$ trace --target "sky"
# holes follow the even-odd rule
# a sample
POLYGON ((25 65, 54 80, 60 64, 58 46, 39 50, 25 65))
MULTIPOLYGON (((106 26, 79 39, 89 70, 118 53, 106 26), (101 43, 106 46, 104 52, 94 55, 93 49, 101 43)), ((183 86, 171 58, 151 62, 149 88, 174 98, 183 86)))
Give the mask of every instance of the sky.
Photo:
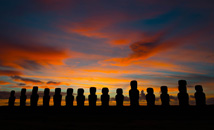
POLYGON ((170 95, 171 104, 177 104, 178 85, 177 81, 181 79, 187 80, 187 87, 190 98, 190 104, 194 104, 195 85, 202 85, 207 98, 207 104, 214 104, 214 38, 214 17, 213 0, 129 0, 32 0, 0 0, 0 96, 0 105, 6 105, 11 90, 16 90, 17 103, 19 98, 21 88, 26 88, 29 98, 33 86, 39 86, 39 96, 42 97, 44 88, 50 88, 53 93, 55 88, 61 88, 63 96, 66 96, 66 88, 73 88, 75 96, 78 88, 85 88, 85 97, 89 96, 89 87, 96 87, 98 97, 100 97, 102 87, 108 87, 111 98, 111 105, 115 105, 114 96, 115 98, 117 88, 122 88, 125 96, 126 105, 129 105, 128 96, 131 80, 137 80, 140 93, 140 104, 145 105, 145 96, 147 88, 152 87, 156 96, 156 104, 160 104, 160 86, 168 86, 168 91, 170 95))

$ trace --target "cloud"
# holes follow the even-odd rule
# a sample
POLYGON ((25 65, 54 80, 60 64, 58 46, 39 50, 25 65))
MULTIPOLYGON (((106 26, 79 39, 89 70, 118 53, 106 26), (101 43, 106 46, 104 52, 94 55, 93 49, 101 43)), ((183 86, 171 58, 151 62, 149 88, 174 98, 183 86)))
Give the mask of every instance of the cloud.
POLYGON ((208 98, 206 101, 207 104, 209 105, 213 105, 214 103, 214 98, 212 97, 213 98, 208 98))
MULTIPOLYGON (((168 76, 171 78, 178 79, 186 79, 186 80, 191 82, 192 83, 209 83, 214 81, 214 77, 210 75, 204 74, 189 74, 185 75, 172 75, 168 76)), ((187 86, 190 88, 194 88, 194 86, 187 86)))
POLYGON ((1 70, 0 68, 0 76, 6 76, 17 75, 21 75, 22 73, 23 72, 12 70, 1 70))
MULTIPOLYGON (((130 98, 128 96, 124 96, 124 101, 130 101, 130 98)), ((111 97, 110 100, 111 101, 116 101, 115 97, 111 97)), ((99 100, 100 100, 100 99, 99 98, 99 100)))
POLYGON ((6 85, 10 84, 10 82, 2 81, 0 81, 0 85, 6 85))
POLYGON ((15 75, 10 77, 15 81, 19 82, 23 82, 27 84, 29 84, 40 85, 44 83, 45 82, 43 82, 39 80, 32 79, 28 78, 24 78, 20 76, 15 75))
POLYGON ((169 95, 170 100, 173 101, 177 101, 178 100, 177 96, 175 96, 169 95))
POLYGON ((195 99, 195 96, 193 95, 189 95, 190 98, 195 99))
POLYGON ((28 78, 24 78, 20 76, 14 75, 15 76, 10 76, 12 80, 17 82, 21 82, 22 83, 17 83, 18 86, 12 86, 15 87, 25 87, 29 88, 33 87, 30 85, 39 85, 40 88, 46 88, 44 87, 51 88, 56 88, 52 86, 47 86, 49 85, 53 85, 57 86, 60 85, 64 85, 68 86, 71 84, 64 82, 48 81, 47 82, 36 79, 28 78))
POLYGON ((3 38, 0 37, 0 47, 1 45, 0 52, 0 66, 5 67, 10 67, 20 69, 37 70, 45 66, 54 65, 64 65, 63 60, 67 58, 68 58, 68 51, 40 44, 35 42, 37 41, 33 41, 25 39, 20 38, 16 41, 10 40, 3 38))
POLYGON ((61 82, 49 81, 45 84, 50 85, 61 85, 61 82))
POLYGON ((23 83, 19 83, 16 85, 21 86, 25 86, 27 84, 23 83))
POLYGON ((8 99, 10 95, 10 92, 6 91, 0 91, 0 99, 8 99))

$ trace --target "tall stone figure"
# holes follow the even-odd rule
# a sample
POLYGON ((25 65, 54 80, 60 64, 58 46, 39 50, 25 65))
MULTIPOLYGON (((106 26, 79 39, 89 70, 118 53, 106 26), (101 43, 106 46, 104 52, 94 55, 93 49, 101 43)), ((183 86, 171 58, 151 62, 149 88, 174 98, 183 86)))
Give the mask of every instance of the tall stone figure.
POLYGON ((14 106, 15 100, 16 99, 15 95, 15 91, 13 89, 10 94, 8 105, 9 106, 14 106))
POLYGON ((154 106, 155 104, 155 97, 153 88, 147 88, 147 95, 146 96, 147 106, 154 106))
POLYGON ((77 92, 77 98, 76 96, 77 104, 78 107, 83 107, 84 106, 85 98, 84 93, 84 89, 80 88, 79 88, 77 92))
POLYGON ((102 88, 102 93, 101 98, 102 106, 105 107, 109 106, 109 102, 110 96, 108 95, 109 89, 107 88, 102 88))
POLYGON ((73 89, 72 88, 68 88, 67 91, 66 100, 65 98, 66 104, 66 106, 71 107, 73 106, 74 97, 73 94, 73 89))
POLYGON ((119 107, 123 106, 124 97, 123 93, 123 89, 119 88, 116 90, 117 95, 115 96, 116 102, 116 106, 120 106, 119 107))
POLYGON ((53 97, 54 106, 56 107, 60 107, 61 105, 62 96, 61 93, 61 88, 55 88, 55 95, 53 97))
POLYGON ((169 106, 170 98, 169 97, 168 90, 167 86, 161 86, 161 92, 160 99, 161 97, 162 106, 169 106))
POLYGON ((39 97, 40 96, 36 93, 38 92, 38 87, 36 86, 34 86, 32 90, 32 94, 30 98, 30 105, 34 107, 37 106, 38 101, 39 97))
POLYGON ((94 87, 90 87, 90 95, 88 96, 89 102, 89 106, 94 107, 96 106, 97 97, 96 92, 96 88, 94 87))
POLYGON ((130 83, 131 89, 129 91, 130 105, 134 107, 139 106, 139 90, 137 88, 137 81, 136 80, 132 80, 130 83))
POLYGON ((27 97, 26 94, 26 90, 27 89, 23 88, 21 90, 20 102, 20 106, 26 106, 26 101, 27 97))
POLYGON ((196 91, 194 95, 195 97, 196 102, 196 106, 205 106, 206 104, 206 97, 204 91, 203 93, 203 89, 201 85, 196 85, 195 88, 196 91))
POLYGON ((50 98, 50 94, 49 96, 50 90, 49 88, 45 88, 44 92, 43 101, 43 106, 48 107, 49 106, 50 98))
POLYGON ((186 88, 187 83, 186 80, 179 80, 178 83, 178 88, 179 92, 178 95, 179 105, 183 107, 188 106, 189 106, 189 96, 187 92, 187 86, 186 88))

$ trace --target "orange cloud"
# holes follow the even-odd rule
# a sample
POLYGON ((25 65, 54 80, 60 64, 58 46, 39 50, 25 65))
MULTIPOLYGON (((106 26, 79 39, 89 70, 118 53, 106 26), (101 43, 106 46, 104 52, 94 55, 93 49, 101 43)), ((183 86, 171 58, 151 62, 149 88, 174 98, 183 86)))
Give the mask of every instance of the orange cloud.
MULTIPOLYGON (((188 45, 197 43, 196 37, 205 37, 206 32, 207 32, 211 31, 206 27, 202 29, 200 29, 194 32, 190 31, 186 31, 185 33, 177 35, 172 37, 166 38, 170 31, 172 31, 172 26, 171 28, 167 28, 163 30, 158 32, 154 35, 142 34, 142 38, 136 42, 134 42, 129 46, 131 51, 131 52, 128 56, 124 57, 117 58, 113 58, 105 60, 106 64, 109 63, 110 65, 121 66, 127 66, 131 64, 135 64, 137 62, 141 62, 155 56, 158 57, 160 56, 156 54, 160 54, 164 52, 170 51, 174 48, 176 47, 176 48, 186 44, 187 42, 188 44, 188 45)), ((186 56, 188 57, 192 57, 192 55, 190 54, 186 56)), ((181 58, 178 58, 178 60, 181 59, 182 61, 182 58, 185 59, 185 56, 181 58)), ((187 29, 191 30, 193 28, 191 27, 189 28, 186 29, 189 30, 187 29)), ((210 38, 210 36, 207 36, 207 38, 210 38)), ((210 56, 212 56, 211 54, 210 52, 210 56)), ((176 56, 178 57, 177 53, 176 56)), ((200 54, 195 54, 198 55, 200 54)), ((187 58, 190 59, 192 58, 187 58)))
POLYGON ((0 85, 6 85, 10 84, 10 82, 2 81, 0 81, 0 85))
POLYGON ((0 54, 1 66, 5 66, 10 67, 21 69, 38 69, 43 66, 54 65, 61 65, 65 64, 63 62, 64 59, 68 58, 68 51, 64 50, 61 50, 54 48, 42 45, 37 44, 37 43, 28 44, 18 43, 14 43, 9 41, 3 40, 5 41, 0 40, 0 46, 1 46, 0 50, 0 54))

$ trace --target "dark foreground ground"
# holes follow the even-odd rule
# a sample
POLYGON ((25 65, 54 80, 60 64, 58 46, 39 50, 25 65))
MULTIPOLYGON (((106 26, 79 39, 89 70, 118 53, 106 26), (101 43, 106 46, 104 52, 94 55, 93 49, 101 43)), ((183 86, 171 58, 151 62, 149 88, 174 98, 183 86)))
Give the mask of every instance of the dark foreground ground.
POLYGON ((168 108, 164 108, 160 106, 157 106, 153 108, 149 108, 145 106, 137 108, 125 107, 122 108, 112 107, 105 108, 99 107, 92 108, 88 107, 81 108, 75 107, 69 108, 65 107, 61 107, 57 108, 53 107, 46 108, 42 107, 35 107, 37 108, 27 107, 23 108, 19 107, 0 107, 0 130, 53 130, 57 129, 62 130, 86 130, 90 129, 97 130, 110 130, 117 129, 134 130, 134 129, 138 130, 142 129, 147 130, 182 130, 186 129, 193 130, 214 130, 214 106, 209 106, 202 108, 198 108, 193 106, 186 108, 181 108, 177 106, 172 106, 168 108))

